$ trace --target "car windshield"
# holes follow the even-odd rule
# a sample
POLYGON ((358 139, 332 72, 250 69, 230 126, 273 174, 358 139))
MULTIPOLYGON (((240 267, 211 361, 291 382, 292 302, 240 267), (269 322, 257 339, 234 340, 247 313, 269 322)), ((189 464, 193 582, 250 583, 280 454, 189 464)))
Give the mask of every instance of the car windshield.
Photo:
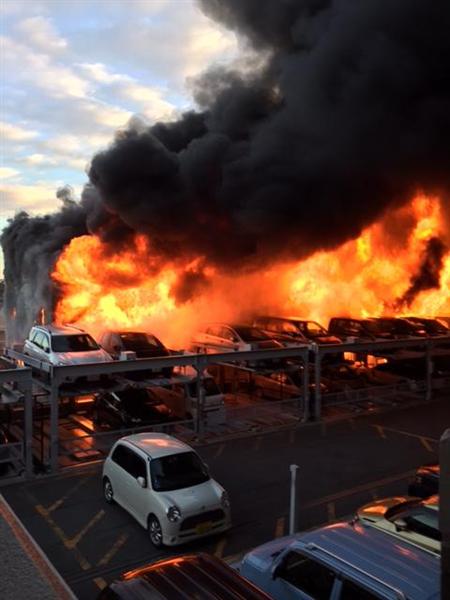
POLYGON ((140 388, 134 388, 132 389, 127 389, 116 392, 117 397, 119 397, 126 411, 132 411, 136 408, 144 405, 148 406, 160 403, 154 399, 146 389, 140 388))
POLYGON ((60 335, 52 336, 52 350, 56 352, 78 352, 99 350, 99 346, 91 336, 87 334, 73 334, 69 335, 60 335))
POLYGON ((256 328, 248 326, 238 326, 233 328, 244 342, 248 342, 259 341, 270 339, 267 335, 260 330, 256 328))
POLYGON ((168 491, 186 488, 206 482, 210 479, 209 475, 205 466, 198 455, 195 452, 191 451, 166 456, 156 459, 151 460, 150 465, 150 470, 153 489, 156 491, 168 491))
POLYGON ((317 322, 311 321, 307 321, 305 324, 305 333, 306 333, 312 336, 318 336, 327 335, 327 331, 319 324, 317 322))
POLYGON ((124 332, 119 334, 122 341, 123 347, 127 350, 131 351, 136 349, 151 348, 158 348, 162 347, 161 342, 153 335, 142 332, 124 332))

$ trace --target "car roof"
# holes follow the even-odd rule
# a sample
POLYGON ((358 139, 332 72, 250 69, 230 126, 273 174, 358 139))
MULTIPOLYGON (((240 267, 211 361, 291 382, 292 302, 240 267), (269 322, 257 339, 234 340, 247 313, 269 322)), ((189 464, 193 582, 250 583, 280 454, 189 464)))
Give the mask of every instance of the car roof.
POLYGON ((152 598, 156 600, 206 600, 236 600, 240 599, 253 600, 270 600, 269 596, 246 579, 220 559, 214 556, 203 553, 198 553, 161 560, 155 563, 121 575, 121 581, 114 581, 109 588, 117 595, 115 597, 125 600, 138 600, 142 598, 152 598))
POLYGON ((193 451, 193 449, 188 445, 174 437, 161 433, 146 432, 122 437, 118 442, 127 442, 138 448, 152 458, 158 458, 163 456, 186 452, 193 451))
POLYGON ((50 324, 46 325, 36 325, 32 328, 47 332, 53 335, 74 335, 82 333, 84 334, 86 333, 83 329, 70 325, 65 325, 50 324))
POLYGON ((367 528, 355 522, 346 524, 341 522, 302 534, 294 544, 300 550, 307 550, 310 555, 314 555, 348 575, 370 583, 380 590, 388 588, 401 591, 398 597, 413 600, 439 598, 440 566, 439 559, 428 553, 391 537, 373 528, 367 528))

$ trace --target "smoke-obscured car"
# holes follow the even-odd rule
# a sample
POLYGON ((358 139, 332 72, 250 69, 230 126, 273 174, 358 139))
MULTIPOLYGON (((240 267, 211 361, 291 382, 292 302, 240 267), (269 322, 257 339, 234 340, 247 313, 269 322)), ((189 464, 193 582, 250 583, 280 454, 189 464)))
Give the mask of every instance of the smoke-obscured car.
MULTIPOLYGON (((152 358, 170 356, 170 352, 156 336, 150 333, 139 331, 106 331, 101 334, 99 341, 102 346, 115 360, 119 359, 122 352, 134 352, 137 358, 152 358)), ((173 367, 164 367, 160 370, 164 377, 171 377, 173 371, 173 367)))
POLYGON ((178 420, 174 413, 161 399, 159 395, 150 388, 136 388, 130 387, 119 391, 102 393, 97 396, 93 408, 94 420, 98 426, 107 423, 112 429, 124 427, 129 428, 152 424, 159 424, 171 422, 178 420))
POLYGON ((428 465, 424 465, 418 468, 415 474, 413 481, 409 484, 408 491, 409 496, 425 498, 435 495, 439 493, 440 465, 438 464, 430 464, 428 465))
POLYGON ((420 322, 414 322, 405 318, 397 317, 381 317, 371 319, 379 331, 379 335, 387 339, 399 339, 413 337, 427 337, 427 332, 425 326, 420 322))
POLYGON ((264 331, 268 335, 287 345, 302 344, 313 342, 319 344, 335 344, 342 343, 340 339, 334 335, 330 335, 328 331, 321 325, 315 321, 293 317, 263 316, 258 316, 253 321, 253 325, 264 331))
POLYGON ((439 527, 439 496, 433 496, 425 500, 420 498, 414 498, 406 496, 399 496, 375 501, 365 505, 357 511, 357 518, 364 525, 376 528, 383 532, 435 554, 440 554, 441 548, 441 535, 439 527))
POLYGON ((150 540, 155 547, 159 548, 164 545, 172 546, 217 533, 225 531, 231 527, 230 505, 228 494, 220 484, 210 477, 207 467, 200 457, 190 446, 175 438, 164 434, 150 433, 142 433, 121 438, 114 445, 104 463, 102 477, 105 500, 109 503, 116 502, 129 512, 148 533, 150 540))
POLYGON ((413 317, 407 316, 407 320, 413 323, 418 325, 425 330, 426 334, 430 336, 445 336, 450 334, 448 328, 437 319, 417 317, 413 317))
POLYGON ((367 341, 373 341, 377 339, 377 332, 371 319, 364 319, 345 317, 334 317, 329 320, 328 330, 329 334, 336 336, 346 342, 367 341))
POLYGON ((112 361, 111 356, 95 341, 93 337, 83 330, 73 326, 45 325, 37 325, 32 327, 23 347, 24 354, 41 361, 58 366, 63 366, 89 363, 108 362, 112 361))

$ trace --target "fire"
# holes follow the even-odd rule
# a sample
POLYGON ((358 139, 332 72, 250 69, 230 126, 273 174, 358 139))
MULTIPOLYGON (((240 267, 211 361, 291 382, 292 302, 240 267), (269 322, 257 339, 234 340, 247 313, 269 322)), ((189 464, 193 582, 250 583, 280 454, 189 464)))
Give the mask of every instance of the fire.
POLYGON ((416 295, 411 306, 400 306, 397 302, 409 288, 412 275, 418 271, 427 242, 433 238, 444 238, 446 231, 439 198, 419 196, 408 206, 387 214, 378 222, 364 230, 359 237, 332 251, 320 251, 303 261, 293 264, 272 264, 264 271, 230 275, 208 265, 205 257, 161 263, 161 258, 153 255, 148 239, 138 235, 126 249, 116 250, 93 235, 74 238, 59 256, 52 276, 62 292, 55 311, 55 321, 61 323, 76 323, 97 336, 103 329, 145 329, 161 336, 164 342, 174 347, 185 347, 199 323, 211 320, 248 320, 254 312, 289 313, 314 319, 326 325, 331 316, 347 315, 361 317, 397 314, 433 315, 450 313, 450 251, 444 255, 438 288, 426 290, 416 295), (204 285, 190 298, 178 301, 175 291, 186 275, 201 275, 204 285))

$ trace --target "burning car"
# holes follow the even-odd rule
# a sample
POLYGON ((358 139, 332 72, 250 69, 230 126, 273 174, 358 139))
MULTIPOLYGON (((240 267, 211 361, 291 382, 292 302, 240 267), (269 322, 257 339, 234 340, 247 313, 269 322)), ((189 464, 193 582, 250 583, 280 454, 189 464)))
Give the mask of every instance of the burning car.
POLYGON ((213 323, 208 325, 194 337, 193 346, 198 350, 202 350, 206 352, 221 352, 244 351, 282 348, 282 344, 273 339, 256 327, 246 325, 219 323, 213 323))
POLYGON ((293 317, 283 317, 261 316, 254 319, 253 324, 267 334, 285 345, 302 344, 313 342, 319 344, 335 344, 342 343, 340 339, 334 335, 330 335, 324 327, 315 321, 293 317))
MULTIPOLYGON (((99 339, 102 346, 117 361, 120 357, 122 352, 134 352, 137 358, 149 358, 170 356, 170 352, 158 338, 154 334, 138 331, 107 331, 102 333, 99 339)), ((173 371, 173 367, 163 367, 162 371, 163 377, 171 377, 173 371)))
POLYGON ((41 361, 57 366, 61 366, 112 361, 111 357, 88 333, 81 329, 73 326, 45 325, 37 325, 32 327, 23 347, 24 354, 41 361))

